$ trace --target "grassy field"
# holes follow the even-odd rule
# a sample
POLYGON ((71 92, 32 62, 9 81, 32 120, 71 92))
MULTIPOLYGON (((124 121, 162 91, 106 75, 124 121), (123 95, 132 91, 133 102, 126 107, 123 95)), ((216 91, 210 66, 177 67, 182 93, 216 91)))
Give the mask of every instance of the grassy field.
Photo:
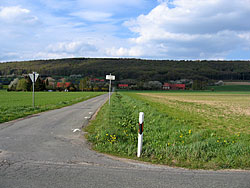
POLYGON ((246 91, 250 92, 250 85, 225 85, 221 86, 211 86, 207 87, 207 90, 222 91, 246 91))
POLYGON ((163 92, 144 92, 142 93, 128 92, 117 93, 112 96, 111 107, 104 105, 96 118, 86 130, 90 133, 86 136, 93 144, 94 149, 103 152, 124 157, 136 159, 138 126, 138 116, 140 111, 145 112, 145 119, 142 157, 140 160, 161 164, 191 168, 214 169, 250 169, 250 92, 163 92))
POLYGON ((35 110, 32 106, 32 92, 8 92, 5 90, 0 90, 0 123, 1 123, 19 118, 44 111, 58 108, 70 105, 78 102, 83 101, 102 94, 104 94, 100 92, 35 92, 35 106, 36 104, 35 110))

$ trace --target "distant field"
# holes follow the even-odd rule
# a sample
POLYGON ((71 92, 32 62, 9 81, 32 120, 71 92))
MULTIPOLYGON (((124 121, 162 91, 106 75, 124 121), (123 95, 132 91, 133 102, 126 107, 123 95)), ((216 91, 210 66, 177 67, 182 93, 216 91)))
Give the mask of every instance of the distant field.
POLYGON ((32 92, 8 92, 4 90, 0 90, 0 123, 8 121, 36 113, 44 111, 58 108, 76 103, 102 94, 104 93, 98 92, 36 92, 35 97, 35 102, 36 106, 33 110, 32 103, 32 92))
POLYGON ((250 85, 250 82, 224 82, 225 85, 242 85, 247 86, 245 85, 250 85))
POLYGON ((96 119, 87 129, 89 131, 88 138, 92 143, 96 150, 121 156, 136 159, 137 144, 138 116, 141 111, 145 113, 144 137, 143 143, 144 143, 141 160, 157 163, 192 168, 217 169, 239 168, 244 169, 250 169, 250 92, 147 92, 138 93, 132 92, 123 92, 112 95, 111 108, 107 105, 102 108, 96 119))
POLYGON ((208 90, 221 91, 249 91, 250 93, 250 85, 226 85, 222 86, 210 86, 207 88, 208 90))

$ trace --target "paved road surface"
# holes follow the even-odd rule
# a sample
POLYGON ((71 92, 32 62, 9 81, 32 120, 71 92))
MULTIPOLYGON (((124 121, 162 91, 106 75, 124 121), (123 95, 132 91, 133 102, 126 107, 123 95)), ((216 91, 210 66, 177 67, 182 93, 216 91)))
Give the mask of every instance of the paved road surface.
POLYGON ((107 100, 107 95, 103 95, 84 102, 68 107, 43 113, 21 120, 13 121, 9 123, 0 124, 0 188, 44 188, 51 187, 55 188, 94 187, 173 187, 177 188, 220 187, 250 188, 250 171, 219 171, 189 170, 144 164, 126 160, 120 160, 103 155, 90 150, 88 145, 84 139, 82 133, 78 132, 73 133, 72 129, 79 128, 86 125, 90 116, 107 100))

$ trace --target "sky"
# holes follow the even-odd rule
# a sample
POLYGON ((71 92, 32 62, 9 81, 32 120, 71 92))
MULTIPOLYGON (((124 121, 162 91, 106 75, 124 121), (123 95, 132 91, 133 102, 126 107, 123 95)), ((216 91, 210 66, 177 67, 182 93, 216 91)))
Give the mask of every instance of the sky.
POLYGON ((201 59, 228 60, 250 60, 250 0, 138 0, 0 0, 0 62, 29 60, 40 59, 49 59, 79 57, 108 57, 131 58, 154 59, 195 60, 201 59))

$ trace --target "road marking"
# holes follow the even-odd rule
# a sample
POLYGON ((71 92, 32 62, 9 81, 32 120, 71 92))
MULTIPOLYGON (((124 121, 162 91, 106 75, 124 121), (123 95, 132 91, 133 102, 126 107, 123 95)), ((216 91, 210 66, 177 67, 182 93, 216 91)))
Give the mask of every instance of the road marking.
POLYGON ((74 133, 78 131, 80 131, 80 129, 72 129, 72 130, 74 133))

